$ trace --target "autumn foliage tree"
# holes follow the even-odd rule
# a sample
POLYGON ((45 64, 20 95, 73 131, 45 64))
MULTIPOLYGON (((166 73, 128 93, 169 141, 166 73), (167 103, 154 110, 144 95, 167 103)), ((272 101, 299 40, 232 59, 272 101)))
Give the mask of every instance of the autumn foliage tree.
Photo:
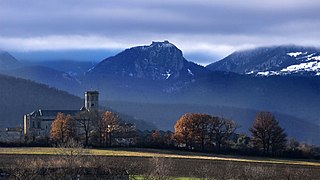
POLYGON ((210 130, 209 128, 212 124, 213 117, 211 115, 203 114, 195 114, 191 113, 192 125, 192 133, 191 133, 193 138, 196 143, 201 145, 201 149, 204 150, 205 148, 205 144, 209 136, 210 130))
POLYGON ((188 149, 198 146, 203 150, 205 150, 206 145, 212 145, 219 149, 220 149, 223 144, 229 139, 236 129, 236 124, 232 121, 224 118, 212 116, 207 114, 190 113, 184 115, 176 122, 175 127, 175 132, 174 137, 175 141, 179 144, 184 144, 188 149))
POLYGON ((192 135, 193 131, 193 127, 192 124, 193 120, 191 116, 193 114, 185 114, 176 122, 175 127, 175 131, 174 138, 177 143, 184 144, 187 149, 191 146, 193 138, 192 135))
POLYGON ((117 130, 119 129, 120 122, 121 120, 118 114, 109 111, 105 111, 102 116, 101 121, 98 126, 100 136, 101 140, 107 144, 107 142, 110 147, 112 143, 111 138, 112 133, 117 130), (110 140, 108 141, 106 140, 110 140))
POLYGON ((255 148, 262 149, 264 154, 275 153, 278 151, 284 150, 286 146, 287 138, 287 136, 284 130, 279 125, 278 121, 276 120, 274 115, 269 112, 259 112, 256 117, 256 119, 253 125, 253 126, 250 130, 252 134, 252 142, 255 148))
POLYGON ((51 126, 51 134, 50 132, 51 139, 60 143, 64 143, 76 137, 76 123, 72 116, 63 114, 64 113, 58 113, 58 114, 51 126))

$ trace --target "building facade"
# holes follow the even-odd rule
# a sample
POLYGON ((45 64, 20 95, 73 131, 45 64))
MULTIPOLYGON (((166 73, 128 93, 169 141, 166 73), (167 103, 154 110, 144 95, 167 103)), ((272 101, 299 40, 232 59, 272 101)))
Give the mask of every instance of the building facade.
POLYGON ((56 118, 58 114, 58 113, 62 113, 66 115, 70 115, 75 118, 77 114, 82 111, 97 110, 98 110, 99 106, 99 92, 97 91, 88 91, 86 92, 85 93, 85 101, 84 106, 83 108, 82 106, 80 110, 44 110, 40 109, 24 115, 24 124, 23 131, 24 137, 30 140, 33 140, 41 138, 48 138, 50 137, 51 125, 56 118))
POLYGON ((43 138, 48 137, 50 136, 51 126, 51 125, 56 118, 58 113, 63 113, 66 115, 70 115, 74 117, 77 116, 75 115, 81 111, 79 110, 45 110, 39 109, 28 114, 24 115, 24 136, 29 139, 33 139, 34 140, 41 137, 43 138))

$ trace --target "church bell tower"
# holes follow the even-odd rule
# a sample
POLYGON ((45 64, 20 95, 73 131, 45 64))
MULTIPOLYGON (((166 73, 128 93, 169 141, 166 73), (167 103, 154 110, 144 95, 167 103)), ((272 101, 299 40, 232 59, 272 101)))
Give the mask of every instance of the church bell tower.
POLYGON ((85 108, 88 110, 98 110, 99 108, 99 92, 97 91, 86 91, 85 94, 85 108))

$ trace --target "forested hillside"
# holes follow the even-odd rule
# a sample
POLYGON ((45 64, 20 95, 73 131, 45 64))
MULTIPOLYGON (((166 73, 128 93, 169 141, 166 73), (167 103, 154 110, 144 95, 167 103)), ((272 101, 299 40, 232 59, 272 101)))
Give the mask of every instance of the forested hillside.
POLYGON ((12 77, 4 75, 0 75, 0 127, 23 125, 23 114, 28 113, 40 108, 45 109, 80 109, 83 103, 81 98, 59 90, 52 88, 50 88, 46 85, 40 84, 27 80, 12 77))

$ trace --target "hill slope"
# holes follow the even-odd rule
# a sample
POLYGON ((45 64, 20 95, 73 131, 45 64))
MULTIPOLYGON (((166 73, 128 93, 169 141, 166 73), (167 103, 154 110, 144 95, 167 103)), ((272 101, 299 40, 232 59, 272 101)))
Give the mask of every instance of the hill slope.
POLYGON ((250 50, 235 52, 223 59, 217 62, 211 64, 206 67, 213 71, 225 71, 238 73, 243 74, 264 75, 268 76, 273 75, 292 75, 315 76, 320 75, 320 50, 316 48, 309 47, 293 46, 276 46, 272 47, 262 47, 250 50))
POLYGON ((85 91, 80 90, 80 84, 81 82, 75 77, 65 72, 53 69, 48 67, 42 66, 26 66, 24 67, 17 68, 9 71, 4 72, 5 74, 16 77, 20 78, 27 79, 40 83, 46 84, 52 87, 67 91, 73 94, 81 94, 85 91))
MULTIPOLYGON (((174 131, 174 125, 179 118, 183 115, 190 112, 199 113, 204 113, 211 114, 216 116, 220 116, 231 119, 235 121, 239 127, 237 132, 242 133, 250 134, 249 130, 252 126, 258 110, 240 108, 212 105, 189 104, 151 103, 144 103, 124 102, 120 102, 110 101, 106 103, 111 107, 116 110, 129 114, 137 118, 140 118, 158 125, 159 128, 165 130, 169 129, 174 131)), ((305 121, 301 119, 288 115, 282 113, 274 112, 276 117, 280 124, 287 132, 289 137, 294 137, 300 141, 304 142, 320 144, 320 141, 318 137, 320 132, 320 126, 310 122, 305 121)))
POLYGON ((5 51, 1 51, 0 49, 0 71, 7 70, 19 67, 21 64, 17 59, 12 56, 12 55, 5 51))
POLYGON ((0 127, 23 125, 23 114, 28 113, 40 108, 45 109, 78 109, 82 106, 83 102, 80 98, 69 94, 66 92, 55 89, 42 84, 38 84, 31 81, 26 80, 3 75, 0 75, 0 100, 0 127))

